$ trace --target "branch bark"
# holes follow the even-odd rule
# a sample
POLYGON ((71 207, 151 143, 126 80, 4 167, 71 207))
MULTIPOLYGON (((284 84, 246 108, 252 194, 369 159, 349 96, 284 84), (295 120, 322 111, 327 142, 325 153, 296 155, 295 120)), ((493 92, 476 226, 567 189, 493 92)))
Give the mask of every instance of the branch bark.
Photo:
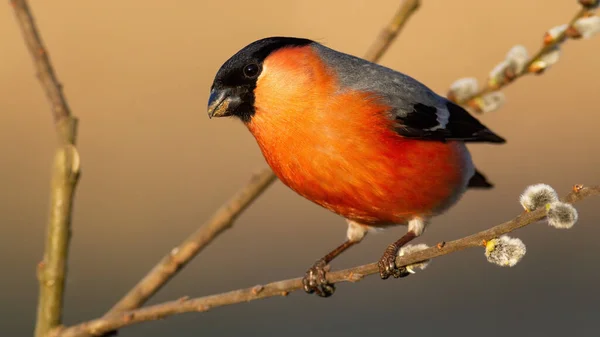
POLYGON ((220 234, 231 227, 238 216, 274 181, 275 177, 270 170, 266 169, 254 175, 245 187, 239 191, 225 204, 204 224, 184 241, 161 259, 161 261, 118 302, 111 309, 107 315, 140 307, 153 295, 183 268, 188 262, 208 245, 220 234))
MULTIPOLYGON (((195 233, 190 236, 180 245, 164 257, 157 265, 116 304, 105 315, 110 315, 117 312, 135 309, 142 305, 163 286, 186 264, 192 259, 206 246, 221 233, 232 226, 233 221, 243 212, 250 203, 257 198, 275 181, 276 177, 270 169, 266 169, 255 177, 233 197, 231 201, 223 207, 206 223, 195 233)), ((402 4, 390 23, 385 27, 367 54, 366 59, 375 62, 383 55, 399 33, 408 19, 417 10, 420 0, 405 0, 402 4)))
POLYGON ((52 114, 59 143, 54 159, 51 183, 50 212, 47 227, 47 234, 43 259, 38 266, 39 291, 37 317, 35 332, 35 337, 42 337, 47 335, 49 331, 61 323, 64 290, 67 268, 67 263, 71 225, 72 205, 76 186, 79 178, 80 162, 78 153, 75 147, 77 124, 77 120, 71 113, 45 47, 44 46, 27 2, 23 0, 10 0, 25 42, 34 62, 38 78, 51 105, 52 114))
POLYGON ((416 11, 419 7, 421 2, 420 0, 404 0, 392 20, 381 32, 378 38, 377 38, 369 49, 364 58, 372 62, 378 62, 392 44, 399 33, 403 28, 409 19, 416 11))
MULTIPOLYGON (((110 331, 141 322, 155 320, 178 314, 190 312, 203 312, 213 308, 277 296, 285 296, 294 291, 302 289, 302 283, 301 278, 295 278, 228 292, 219 294, 191 299, 184 298, 135 310, 118 313, 93 320, 61 330, 56 330, 50 337, 79 337, 89 335, 98 336, 110 331)), ((469 248, 481 247, 484 240, 490 240, 541 220, 545 217, 546 210, 542 208, 532 212, 525 212, 511 220, 491 228, 466 237, 397 258, 396 263, 398 267, 404 266, 435 258, 469 248)), ((326 278, 331 282, 356 282, 369 275, 378 273, 377 262, 329 273, 326 278)), ((600 186, 584 187, 577 186, 562 201, 572 203, 580 201, 587 197, 600 195, 600 186)))
MULTIPOLYGON (((491 92, 499 90, 511 83, 512 83, 517 79, 531 73, 529 69, 531 65, 543 56, 565 41, 567 37, 568 29, 567 29, 562 32, 550 43, 544 43, 540 49, 526 62, 521 71, 517 73, 508 81, 503 82, 498 85, 492 86, 488 84, 472 95, 456 102, 461 105, 470 105, 476 99, 491 92)), ((590 11, 583 6, 573 17, 568 23, 568 27, 572 27, 576 21, 585 16, 590 11)))

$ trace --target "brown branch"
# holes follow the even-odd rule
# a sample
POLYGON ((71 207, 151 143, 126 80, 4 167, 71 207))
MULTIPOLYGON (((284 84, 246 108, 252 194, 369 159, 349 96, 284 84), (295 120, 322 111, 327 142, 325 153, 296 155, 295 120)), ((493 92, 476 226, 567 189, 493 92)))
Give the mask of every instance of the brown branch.
POLYGON ((488 84, 477 92, 457 102, 458 104, 471 106, 473 101, 482 96, 489 93, 500 90, 509 84, 514 82, 515 80, 528 74, 532 74, 530 67, 539 59, 544 55, 552 50, 563 42, 564 42, 568 35, 569 29, 578 20, 586 15, 591 10, 582 7, 570 21, 567 28, 551 41, 543 44, 541 48, 527 61, 521 71, 513 75, 507 80, 501 82, 496 85, 492 85, 488 84))
MULTIPOLYGON (((160 319, 177 314, 192 312, 203 312, 213 308, 277 296, 285 296, 291 292, 302 289, 302 283, 301 278, 295 278, 228 292, 192 299, 184 298, 151 306, 136 310, 123 312, 97 319, 61 330, 57 329, 51 337, 78 337, 88 335, 99 336, 106 332, 137 323, 160 319)), ((396 263, 398 267, 404 266, 435 258, 469 248, 481 246, 483 241, 490 240, 541 220, 545 217, 546 212, 544 208, 531 212, 525 212, 512 220, 472 235, 397 258, 396 263)), ((378 273, 377 262, 329 273, 326 278, 332 283, 343 282, 355 282, 361 280, 365 276, 378 273)), ((590 196, 600 195, 600 186, 588 187, 576 186, 571 193, 561 200, 565 202, 574 203, 590 196)))
POLYGON ((372 62, 378 62, 393 42, 408 20, 420 6, 420 0, 404 0, 392 20, 381 32, 378 38, 377 38, 369 49, 364 58, 372 62))
POLYGON ((71 116, 70 110, 62 91, 62 87, 57 78, 52 66, 46 49, 43 44, 27 2, 26 0, 11 0, 11 4, 14 9, 15 15, 30 53, 34 59, 37 75, 50 102, 52 110, 54 121, 56 123, 71 116))
POLYGON ((77 123, 77 119, 72 116, 61 87, 51 64, 47 51, 44 46, 26 0, 12 0, 11 3, 19 26, 28 49, 33 58, 38 77, 50 103, 59 143, 54 159, 51 185, 50 210, 43 261, 38 264, 39 292, 37 318, 35 332, 35 336, 40 337, 46 336, 49 331, 60 324, 61 320, 71 224, 72 205, 76 186, 78 181, 80 165, 79 156, 75 146, 77 123))
MULTIPOLYGON (((164 257, 149 273, 114 306, 110 310, 106 315, 110 315, 120 311, 132 310, 139 307, 153 295, 173 277, 178 271, 207 245, 226 229, 231 227, 232 223, 246 207, 269 187, 276 178, 273 172, 267 169, 253 179, 234 196, 232 200, 218 211, 216 215, 175 249, 164 257), (172 255, 174 250, 176 254, 172 255)), ((417 10, 420 0, 408 0, 403 2, 400 8, 390 23, 382 32, 365 58, 375 63, 386 51, 400 31, 409 17, 417 10)))
POLYGON ((140 307, 165 284, 195 256, 220 234, 231 227, 236 219, 276 178, 270 170, 266 169, 253 176, 248 184, 238 192, 213 215, 210 219, 178 246, 173 249, 141 280, 117 303, 111 309, 107 315, 117 312, 129 310, 140 307))

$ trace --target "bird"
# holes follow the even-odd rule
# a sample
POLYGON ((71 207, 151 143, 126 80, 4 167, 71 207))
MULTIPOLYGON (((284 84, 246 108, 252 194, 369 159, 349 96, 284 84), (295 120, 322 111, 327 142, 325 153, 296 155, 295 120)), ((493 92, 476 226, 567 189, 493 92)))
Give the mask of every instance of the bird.
POLYGON ((209 118, 230 117, 239 119, 254 137, 267 163, 281 182, 299 195, 343 217, 347 222, 346 240, 311 266, 302 279, 304 292, 328 298, 335 292, 335 285, 327 281, 326 275, 330 263, 343 252, 360 242, 369 232, 393 226, 407 226, 407 233, 386 248, 377 265, 381 279, 405 277, 409 274, 405 267, 397 268, 395 260, 401 247, 421 235, 434 217, 443 213, 456 203, 469 188, 491 189, 493 185, 473 164, 467 143, 503 144, 506 140, 489 129, 459 105, 439 95, 422 83, 408 75, 350 54, 337 51, 311 39, 297 37, 273 36, 257 40, 243 47, 220 66, 211 85, 207 108, 209 118))

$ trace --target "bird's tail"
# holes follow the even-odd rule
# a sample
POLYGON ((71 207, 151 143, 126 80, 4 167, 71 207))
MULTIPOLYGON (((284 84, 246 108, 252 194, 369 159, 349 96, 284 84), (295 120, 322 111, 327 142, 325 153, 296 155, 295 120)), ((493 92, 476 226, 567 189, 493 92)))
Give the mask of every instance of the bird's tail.
POLYGON ((489 189, 493 188, 494 186, 493 184, 489 182, 485 176, 481 172, 476 169, 474 174, 471 178, 468 183, 468 188, 489 189))

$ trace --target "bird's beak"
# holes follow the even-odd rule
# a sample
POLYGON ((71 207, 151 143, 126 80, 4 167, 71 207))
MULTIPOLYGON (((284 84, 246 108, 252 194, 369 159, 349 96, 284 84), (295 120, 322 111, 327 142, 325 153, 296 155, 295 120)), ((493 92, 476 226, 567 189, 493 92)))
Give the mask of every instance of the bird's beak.
POLYGON ((216 117, 223 117, 232 115, 241 102, 240 98, 233 94, 230 89, 212 89, 210 95, 208 103, 208 114, 209 118, 216 117))

